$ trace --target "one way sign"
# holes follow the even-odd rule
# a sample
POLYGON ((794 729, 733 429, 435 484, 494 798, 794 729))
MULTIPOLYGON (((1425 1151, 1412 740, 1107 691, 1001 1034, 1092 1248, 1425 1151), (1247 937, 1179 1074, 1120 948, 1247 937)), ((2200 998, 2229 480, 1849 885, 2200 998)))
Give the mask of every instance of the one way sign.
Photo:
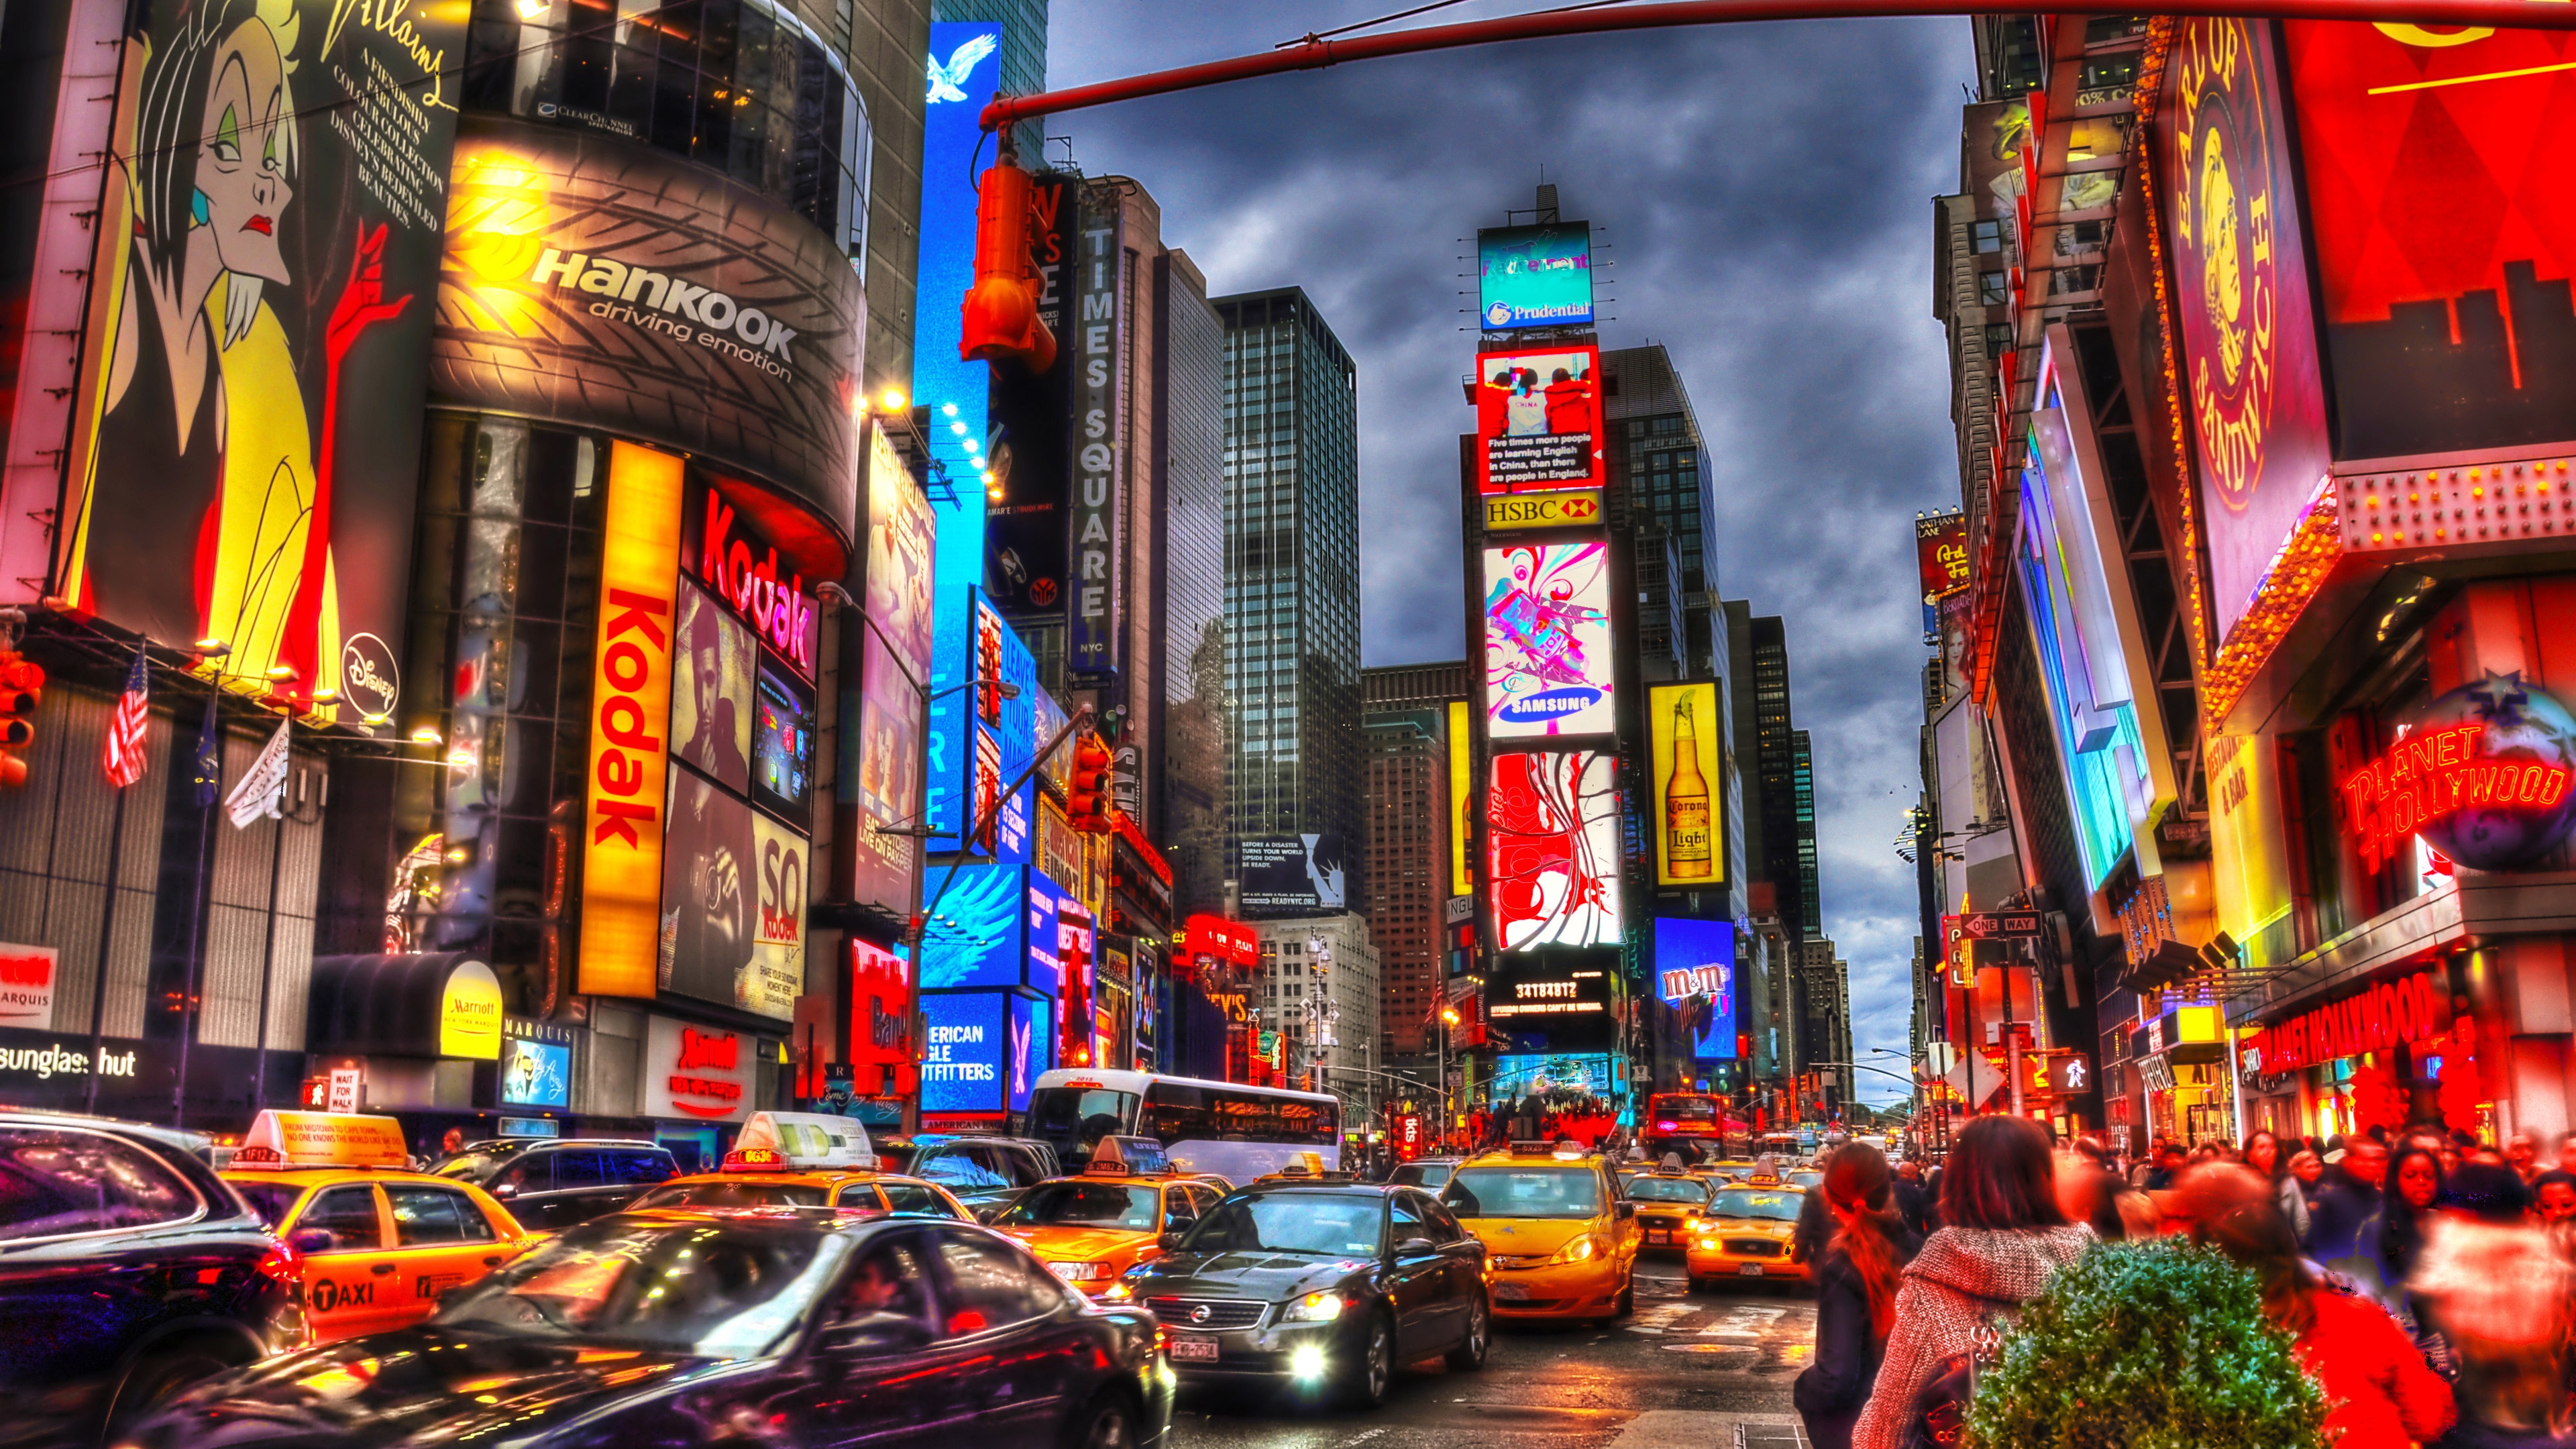
POLYGON ((2027 911, 1967 913, 1956 917, 1958 935, 1968 940, 2038 939, 2042 933, 2040 913, 2027 911))

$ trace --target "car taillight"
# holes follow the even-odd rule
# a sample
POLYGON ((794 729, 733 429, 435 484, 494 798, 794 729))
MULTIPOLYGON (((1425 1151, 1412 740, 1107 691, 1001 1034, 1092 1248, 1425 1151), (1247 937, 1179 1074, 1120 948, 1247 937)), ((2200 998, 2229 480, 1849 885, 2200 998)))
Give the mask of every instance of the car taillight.
POLYGON ((268 1247, 257 1261, 255 1268, 256 1273, 270 1280, 300 1288, 301 1266, 300 1256, 292 1246, 283 1240, 272 1239, 268 1247))

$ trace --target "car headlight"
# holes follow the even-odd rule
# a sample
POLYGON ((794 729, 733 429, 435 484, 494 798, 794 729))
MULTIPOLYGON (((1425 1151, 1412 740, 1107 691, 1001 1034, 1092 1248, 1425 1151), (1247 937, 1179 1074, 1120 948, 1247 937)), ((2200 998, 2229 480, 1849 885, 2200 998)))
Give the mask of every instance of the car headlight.
POLYGON ((1055 1262, 1048 1265, 1051 1271, 1059 1278, 1069 1282, 1093 1282, 1107 1279, 1114 1276, 1109 1264, 1094 1262, 1055 1262))
POLYGON ((1569 1242, 1547 1261, 1550 1266, 1578 1263, 1588 1261, 1602 1251, 1592 1236, 1586 1235, 1569 1242))
POLYGON ((1330 1292, 1308 1293, 1288 1303, 1282 1318, 1283 1322, 1329 1322, 1339 1317, 1345 1302, 1338 1294, 1330 1292))

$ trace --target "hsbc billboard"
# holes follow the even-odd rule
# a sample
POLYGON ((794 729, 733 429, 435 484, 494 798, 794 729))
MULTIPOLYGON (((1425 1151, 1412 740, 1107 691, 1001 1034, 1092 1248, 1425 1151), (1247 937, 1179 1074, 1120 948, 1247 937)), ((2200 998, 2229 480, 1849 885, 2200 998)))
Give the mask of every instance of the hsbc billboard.
POLYGON ((1601 492, 1597 488, 1545 493, 1495 496, 1484 499, 1485 525, 1488 532, 1522 529, 1598 526, 1603 519, 1601 492))

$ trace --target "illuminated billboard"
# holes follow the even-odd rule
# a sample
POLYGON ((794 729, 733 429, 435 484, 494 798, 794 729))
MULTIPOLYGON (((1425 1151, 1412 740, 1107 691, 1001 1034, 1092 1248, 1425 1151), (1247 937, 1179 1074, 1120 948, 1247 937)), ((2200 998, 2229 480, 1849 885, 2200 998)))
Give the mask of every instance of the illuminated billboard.
POLYGON ((1246 836, 1240 844, 1241 907, 1247 916, 1300 915, 1348 909, 1346 879, 1348 851, 1340 834, 1306 834, 1246 836))
POLYGON ((1478 234, 1480 322, 1485 330, 1495 331, 1544 326, 1584 326, 1592 324, 1594 303, 1588 223, 1582 221, 1480 230, 1478 234))
POLYGON ((2576 256, 2576 213, 2568 207, 2569 117, 2576 97, 2565 32, 2474 29, 2431 31, 2415 25, 2293 22, 2285 29, 2333 387, 2336 457, 2361 460, 2565 443, 2576 437, 2576 322, 2567 281, 2576 256))
POLYGON ((1471 854, 1474 834, 1474 776, 1470 705, 1464 700, 1453 700, 1447 705, 1448 759, 1448 818, 1452 880, 1450 894, 1459 898, 1472 895, 1475 885, 1471 854))
POLYGON ((923 116, 917 280, 913 327, 913 404, 928 410, 928 448, 934 463, 956 484, 937 502, 940 613, 954 609, 953 588, 985 579, 986 495, 978 485, 985 463, 990 369, 982 360, 961 360, 961 302, 973 284, 979 180, 996 155, 991 139, 978 126, 978 115, 994 96, 1000 78, 1003 26, 998 22, 938 22, 930 26, 931 83, 923 116))
POLYGON ((1591 542, 1497 546, 1484 548, 1484 704, 1488 739, 1509 740, 1612 733, 1616 726, 1607 543, 1591 542))
MULTIPOLYGON (((1010 618, 1060 620, 1065 616, 1068 557, 1068 509, 1072 461, 1068 438, 1072 411, 1068 381, 1074 370, 1060 358, 1044 372, 1034 372, 1019 362, 992 363, 986 424, 985 563, 981 579, 994 605, 1010 618)), ((1079 186, 1060 177, 1044 174, 1030 184, 1029 251, 1039 279, 1037 314, 1065 351, 1068 334, 1063 309, 1072 288, 1070 271, 1079 186)), ((963 364, 981 372, 986 363, 963 364)))
POLYGON ((2185 398, 2198 476, 2214 617, 2222 642, 2234 629, 2320 488, 2328 468, 2327 435, 2299 208, 2267 23, 2230 19, 2177 20, 2158 128, 2185 398))
POLYGON ((1009 999, 1009 1025, 1006 1055, 1007 1084, 1006 1109, 1015 1112, 1026 1109, 1035 1078, 1054 1065, 1058 1045, 1053 1027, 1053 1001, 1014 994, 1009 999))
POLYGON ((1656 685, 1648 692, 1651 741, 1649 827, 1655 834, 1657 884, 1662 887, 1692 889, 1711 886, 1725 879, 1723 803, 1723 723, 1719 718, 1715 683, 1656 685))
MULTIPOLYGON (((85 269, 39 275, 38 288, 86 287, 89 300, 67 460, 58 591, 80 611, 172 645, 217 639, 230 651, 196 667, 277 705, 318 718, 391 716, 395 654, 401 648, 423 423, 424 362, 448 203, 442 193, 456 130, 453 58, 464 51, 466 7, 412 6, 380 23, 349 24, 351 7, 328 0, 263 0, 263 4, 123 6, 124 97, 97 135, 109 153, 106 186, 92 179, 81 224, 103 241, 85 269)), ((117 72, 83 25, 72 40, 81 77, 117 72)))
POLYGON ((808 220, 705 168, 621 138, 472 115, 460 122, 429 358, 433 401, 611 431, 687 452, 698 465, 747 472, 792 495, 846 536, 855 536, 861 454, 858 357, 867 309, 859 278, 843 249, 808 220))
POLYGON ((1966 520, 1963 512, 1917 515, 1918 558, 1924 602, 1932 603, 1971 584, 1971 571, 1966 520))
POLYGON ((1580 346, 1549 350, 1483 353, 1477 357, 1475 380, 1480 493, 1490 494, 1606 487, 1606 467, 1600 411, 1596 347, 1580 346))
POLYGON ((1736 933, 1732 921, 1660 917, 1655 920, 1653 965, 1659 1000, 1683 1010, 1693 1043, 1694 1059, 1723 1059, 1736 1057, 1736 933))
POLYGON ((947 590, 953 597, 935 611, 927 809, 928 826, 946 839, 933 838, 932 851, 955 849, 954 834, 975 824, 981 827, 967 847, 974 853, 1015 863, 1027 862, 1034 817, 1028 800, 1033 782, 1004 803, 1000 789, 1030 763, 1036 747, 1037 686, 1034 660, 1012 626, 995 611, 981 590, 970 585, 947 590), (1006 696, 1005 683, 1017 692, 1006 696))
POLYGON ((960 868, 924 927, 922 983, 924 990, 1026 986, 1052 996, 1060 989, 1056 903, 1062 894, 1045 874, 1017 865, 969 865, 960 868))
POLYGON ((679 587, 675 563, 684 467, 678 457, 620 441, 611 446, 595 646, 577 988, 589 994, 646 997, 657 995, 672 675, 670 624, 679 587))
POLYGON ((1545 946, 1581 947, 1617 944, 1621 931, 1619 810, 1614 785, 1614 757, 1606 752, 1506 753, 1493 757, 1486 808, 1488 877, 1495 942, 1504 951, 1525 951, 1545 946))
POLYGON ((850 899, 895 911, 909 911, 914 840, 888 830, 914 825, 922 808, 921 743, 925 723, 922 697, 931 670, 935 524, 928 500, 897 454, 885 430, 871 429, 865 619, 859 730, 843 730, 838 785, 844 800, 857 806, 856 848, 848 852, 856 878, 848 883, 850 899))

